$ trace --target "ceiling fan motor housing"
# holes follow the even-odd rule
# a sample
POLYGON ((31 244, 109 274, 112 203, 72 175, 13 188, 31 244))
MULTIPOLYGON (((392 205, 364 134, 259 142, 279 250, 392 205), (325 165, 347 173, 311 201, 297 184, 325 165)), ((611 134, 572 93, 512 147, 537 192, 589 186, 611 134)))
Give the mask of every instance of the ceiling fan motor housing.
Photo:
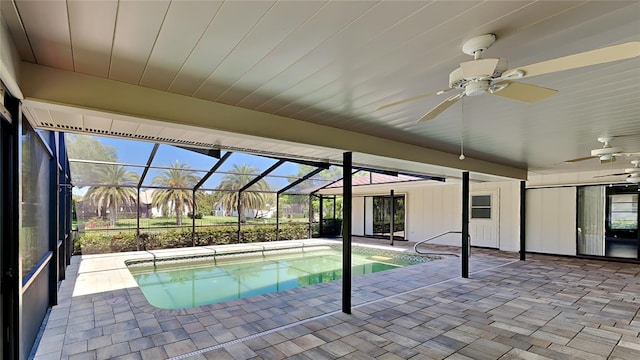
POLYGON ((491 75, 487 76, 486 74, 479 74, 475 76, 469 76, 465 78, 461 67, 457 68, 449 74, 449 84, 450 88, 463 89, 470 83, 482 80, 490 80, 498 78, 502 76, 503 72, 507 70, 508 63, 506 59, 500 58, 496 67, 494 71, 491 75))
POLYGON ((621 153, 624 151, 622 148, 616 147, 606 147, 599 149, 595 149, 591 151, 591 156, 607 157, 609 158, 604 160, 606 160, 610 159, 613 155, 621 153))

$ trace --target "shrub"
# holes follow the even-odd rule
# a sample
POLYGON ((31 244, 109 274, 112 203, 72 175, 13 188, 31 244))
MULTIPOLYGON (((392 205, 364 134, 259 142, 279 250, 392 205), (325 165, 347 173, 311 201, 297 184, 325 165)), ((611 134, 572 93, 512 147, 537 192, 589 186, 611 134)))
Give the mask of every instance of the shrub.
POLYGON ((308 230, 308 224, 304 223, 298 224, 292 223, 290 224, 285 224, 280 226, 280 240, 288 240, 305 239, 309 237, 308 230))
POLYGON ((252 226, 246 226, 242 228, 242 241, 248 243, 256 242, 275 241, 276 239, 276 229, 275 225, 256 225, 252 226))
MULTIPOLYGON (((135 232, 121 232, 114 234, 91 232, 87 232, 78 239, 74 245, 75 253, 90 254, 120 252, 140 250, 144 249, 149 250, 188 247, 193 245, 200 246, 234 244, 238 242, 237 227, 229 225, 199 227, 193 235, 190 228, 172 229, 157 233, 142 233, 137 238, 135 232)), ((242 243, 276 241, 276 225, 268 225, 242 226, 242 243)), ((303 223, 280 224, 280 240, 304 239, 308 237, 308 224, 303 223)))
POLYGON ((96 233, 88 232, 78 238, 74 246, 74 250, 76 253, 89 254, 134 251, 138 250, 138 241, 134 232, 120 232, 114 235, 103 233, 96 233))
POLYGON ((111 252, 119 252, 134 251, 138 250, 138 240, 136 236, 136 233, 132 232, 121 232, 112 236, 110 244, 111 252))
POLYGON ((157 234, 160 248, 174 248, 187 247, 192 246, 192 241, 190 228, 189 230, 177 229, 171 229, 157 234))
POLYGON ((195 246, 220 245, 229 244, 237 242, 237 227, 231 226, 211 226, 197 229, 195 235, 195 246))
POLYGON ((111 242, 112 236, 107 234, 101 233, 86 233, 78 238, 76 244, 77 251, 83 254, 92 254, 107 253, 111 252, 111 242))

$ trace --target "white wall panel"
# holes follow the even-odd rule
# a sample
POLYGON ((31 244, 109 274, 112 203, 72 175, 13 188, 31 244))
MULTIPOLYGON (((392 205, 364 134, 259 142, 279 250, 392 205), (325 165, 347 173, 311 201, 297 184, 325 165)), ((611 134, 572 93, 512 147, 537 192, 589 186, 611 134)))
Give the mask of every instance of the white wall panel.
POLYGON ((553 254, 576 255, 576 241, 575 237, 576 221, 576 187, 563 187, 561 188, 544 188, 527 190, 526 212, 527 216, 526 223, 526 231, 527 251, 553 254))
POLYGON ((355 235, 360 235, 360 236, 364 235, 364 197, 354 197, 352 201, 352 234, 355 235))
POLYGON ((526 251, 540 251, 542 248, 542 236, 541 234, 543 225, 543 207, 542 205, 543 189, 529 189, 526 193, 526 227, 525 231, 526 237, 526 251))
MULTIPOLYGON (((407 240, 417 242, 443 233, 449 231, 461 231, 461 202, 460 185, 453 185, 432 186, 421 188, 410 188, 406 190, 407 195, 407 240)), ((449 245, 460 245, 461 239, 459 234, 450 234, 430 242, 430 243, 449 245)))

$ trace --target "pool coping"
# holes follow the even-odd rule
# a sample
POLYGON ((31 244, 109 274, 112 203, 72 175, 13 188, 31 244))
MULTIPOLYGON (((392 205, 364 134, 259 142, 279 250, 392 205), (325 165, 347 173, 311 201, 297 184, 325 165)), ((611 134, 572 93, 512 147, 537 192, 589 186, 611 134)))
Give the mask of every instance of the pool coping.
MULTIPOLYGON (((214 261, 211 265, 215 264, 216 257, 221 257, 220 261, 249 259, 254 260, 258 255, 269 260, 269 256, 304 254, 310 252, 317 252, 328 249, 341 251, 342 242, 338 241, 318 240, 276 242, 269 242, 251 243, 246 246, 233 246, 223 245, 206 247, 211 251, 196 251, 192 253, 176 255, 172 251, 159 253, 151 253, 152 257, 142 257, 138 256, 134 259, 125 259, 124 263, 130 273, 132 268, 143 267, 148 271, 151 265, 155 272, 155 266, 176 264, 187 265, 191 262, 198 263, 205 261, 214 261)), ((354 252, 363 255, 392 257, 398 259, 416 263, 404 265, 392 264, 395 268, 410 266, 441 259, 443 256, 436 255, 418 254, 401 249, 392 249, 362 244, 352 244, 352 249, 358 249, 354 252)), ((141 303, 135 304, 146 313, 160 313, 149 309, 148 305, 157 310, 184 310, 194 308, 201 308, 208 310, 207 306, 215 303, 180 309, 170 309, 158 307, 152 304, 145 296, 146 304, 141 303)), ((243 299, 243 298, 221 301, 225 302, 243 299)), ((139 290, 144 293, 136 281, 139 290)))
MULTIPOLYGON (((186 263, 193 262, 199 262, 207 260, 216 260, 219 256, 221 261, 229 259, 241 259, 249 256, 254 260, 256 256, 265 258, 270 255, 292 254, 292 255, 310 252, 315 252, 323 250, 332 250, 342 252, 342 242, 319 241, 311 243, 308 241, 297 241, 292 243, 287 243, 277 244, 282 246, 274 246, 274 242, 252 243, 246 247, 232 247, 221 246, 212 248, 213 252, 200 252, 196 254, 188 254, 164 256, 158 256, 154 253, 152 258, 138 258, 125 260, 125 265, 129 268, 134 268, 140 266, 186 263)), ((410 262, 417 264, 439 259, 443 256, 435 254, 420 254, 412 252, 408 252, 401 249, 391 249, 365 245, 366 244, 353 244, 352 248, 355 254, 377 256, 385 256, 410 262)), ((403 266, 408 266, 414 264, 408 264, 403 266)))
MULTIPOLYGON (((209 304, 191 308, 177 309, 164 309, 156 307, 148 301, 128 268, 128 263, 142 261, 147 262, 156 259, 181 258, 199 258, 214 255, 218 253, 242 252, 251 249, 255 251, 265 250, 265 251, 297 248, 341 245, 343 241, 323 239, 307 239, 305 240, 290 240, 286 241, 205 246, 174 249, 166 249, 104 254, 83 255, 74 288, 73 297, 91 294, 97 292, 111 292, 126 289, 130 305, 140 311, 149 314, 165 316, 177 316, 217 310, 234 302, 246 300, 251 298, 238 299, 220 303, 209 304), (84 290, 82 275, 82 261, 101 259, 109 262, 112 267, 108 269, 98 267, 97 271, 108 272, 109 281, 101 284, 90 284, 99 291, 84 290)), ((413 256, 417 255, 405 248, 393 248, 364 244, 353 245, 358 247, 377 249, 387 252, 407 252, 413 256)), ((113 305, 126 301, 120 296, 115 296, 109 300, 113 305)), ((277 292, 277 294, 294 294, 298 288, 277 292)), ((321 283, 313 286, 322 286, 330 283, 321 283)), ((270 297, 274 293, 259 295, 270 297)))

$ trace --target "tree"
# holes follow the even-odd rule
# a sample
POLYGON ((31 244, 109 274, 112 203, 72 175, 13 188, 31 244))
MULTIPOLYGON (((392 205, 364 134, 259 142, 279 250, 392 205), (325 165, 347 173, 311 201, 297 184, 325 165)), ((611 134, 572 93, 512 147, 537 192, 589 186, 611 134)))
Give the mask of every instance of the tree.
MULTIPOLYGON (((306 193, 310 191, 329 184, 342 178, 342 167, 338 166, 331 166, 330 168, 322 171, 320 173, 290 189, 289 192, 297 192, 306 193)), ((304 208, 309 208, 309 197, 299 194, 288 194, 289 196, 287 200, 290 205, 297 205, 304 208)), ((301 178, 318 168, 313 166, 301 164, 298 164, 298 169, 297 178, 301 178)), ((313 212, 317 217, 319 213, 319 202, 317 198, 313 197, 311 206, 313 207, 313 212)), ((298 179, 289 179, 290 183, 298 179)))
POLYGON ((130 186, 137 184, 139 178, 138 174, 127 170, 125 166, 111 165, 103 165, 95 169, 93 181, 102 184, 90 187, 84 196, 100 209, 104 206, 110 211, 110 226, 116 226, 118 205, 136 203, 137 193, 135 188, 130 186))
POLYGON ((215 215, 216 205, 222 195, 221 193, 216 191, 212 192, 198 191, 197 195, 198 199, 197 206, 197 211, 201 214, 215 215))
POLYGON ((182 164, 177 161, 170 164, 170 168, 164 170, 154 177, 152 181, 152 185, 160 186, 161 188, 154 191, 152 195, 152 206, 163 208, 172 206, 176 216, 176 222, 178 226, 182 226, 182 217, 184 208, 186 205, 193 214, 194 207, 193 198, 193 194, 192 190, 200 179, 200 177, 194 174, 187 164, 182 164))
POLYGON ((247 184, 259 174, 258 169, 252 166, 244 164, 240 165, 234 164, 230 174, 226 174, 222 179, 219 188, 225 192, 220 201, 223 208, 229 212, 236 210, 239 215, 239 219, 241 223, 246 223, 246 218, 245 209, 258 209, 263 208, 266 202, 266 198, 265 193, 254 191, 262 191, 266 192, 270 190, 267 181, 261 180, 253 185, 251 192, 243 192, 240 196, 240 202, 238 202, 239 190, 247 184))
MULTIPOLYGON (((336 166, 331 166, 330 168, 322 171, 316 175, 291 189, 290 191, 305 191, 326 185, 334 181, 338 180, 342 178, 342 167, 336 166)), ((299 168, 296 177, 301 178, 308 174, 317 168, 313 166, 298 164, 299 168)), ((298 179, 289 179, 290 182, 296 181, 298 179)))
MULTIPOLYGON (((68 155, 70 159, 94 160, 100 161, 117 162, 117 150, 112 146, 103 144, 98 138, 86 135, 82 135, 66 134, 66 144, 68 155)), ((77 163, 71 162, 71 172, 74 183, 86 184, 95 183, 95 175, 103 165, 84 163, 77 163)))

